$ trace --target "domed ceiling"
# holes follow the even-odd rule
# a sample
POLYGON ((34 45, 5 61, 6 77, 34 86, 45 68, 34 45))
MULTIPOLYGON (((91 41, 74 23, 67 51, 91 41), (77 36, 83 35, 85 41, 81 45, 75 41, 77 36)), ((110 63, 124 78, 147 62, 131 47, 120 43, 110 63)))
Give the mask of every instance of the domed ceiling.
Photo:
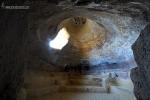
POLYGON ((40 41, 42 49, 42 57, 52 64, 59 66, 65 66, 67 65, 72 66, 76 66, 79 64, 102 67, 111 68, 128 68, 135 67, 136 65, 131 47, 131 46, 135 41, 143 28, 147 23, 143 16, 134 16, 134 14, 141 15, 141 13, 135 12, 131 14, 113 9, 109 11, 111 12, 103 11, 89 10, 81 8, 74 8, 64 9, 60 10, 58 6, 56 9, 57 12, 51 16, 46 16, 46 18, 38 19, 38 26, 36 32, 37 32, 38 40, 40 41), (62 47, 58 49, 58 45, 62 45, 62 47), (65 41, 65 44, 62 42, 65 41))
MULTIPOLYGON (((104 43, 106 36, 106 30, 101 24, 101 26, 99 25, 95 22, 89 19, 82 17, 72 17, 74 18, 69 18, 60 23, 58 27, 58 30, 60 30, 64 28, 65 28, 68 34, 69 36, 70 34, 69 42, 73 47, 79 51, 80 55, 82 55, 82 58, 87 58, 87 59, 89 58, 88 55, 92 49, 97 47, 97 46, 101 47, 104 43)), ((56 46, 59 41, 58 39, 58 42, 55 44, 56 46)), ((63 37, 64 36, 60 37, 63 38, 63 37)))

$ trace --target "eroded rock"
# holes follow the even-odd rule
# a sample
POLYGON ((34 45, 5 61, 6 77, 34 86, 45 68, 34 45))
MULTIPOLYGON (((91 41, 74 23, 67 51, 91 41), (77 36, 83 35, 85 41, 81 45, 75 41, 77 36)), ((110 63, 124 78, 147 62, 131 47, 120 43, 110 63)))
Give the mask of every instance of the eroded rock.
POLYGON ((131 77, 134 84, 134 89, 135 95, 137 98, 137 100, 150 100, 150 83, 149 85, 150 79, 150 67, 149 69, 150 61, 150 46, 149 48, 150 44, 150 24, 148 25, 147 25, 141 33, 139 37, 133 45, 132 48, 134 53, 135 59, 137 63, 138 67, 137 67, 133 69, 132 70, 131 77))

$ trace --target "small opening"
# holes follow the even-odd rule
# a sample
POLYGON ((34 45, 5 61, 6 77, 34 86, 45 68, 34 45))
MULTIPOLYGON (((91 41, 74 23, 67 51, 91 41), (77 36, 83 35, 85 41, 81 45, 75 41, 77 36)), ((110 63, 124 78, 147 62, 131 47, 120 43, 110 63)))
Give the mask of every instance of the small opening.
POLYGON ((55 38, 49 42, 49 46, 52 48, 61 50, 68 42, 68 40, 70 36, 66 29, 67 28, 64 28, 60 29, 60 30, 55 38))
POLYGON ((89 19, 85 17, 77 16, 78 17, 74 17, 63 20, 58 26, 57 30, 58 30, 56 37, 49 42, 49 46, 52 48, 61 50, 69 43, 80 50, 80 51, 85 52, 85 53, 90 51, 93 48, 97 46, 102 46, 105 41, 106 35, 106 31, 104 27, 89 19))

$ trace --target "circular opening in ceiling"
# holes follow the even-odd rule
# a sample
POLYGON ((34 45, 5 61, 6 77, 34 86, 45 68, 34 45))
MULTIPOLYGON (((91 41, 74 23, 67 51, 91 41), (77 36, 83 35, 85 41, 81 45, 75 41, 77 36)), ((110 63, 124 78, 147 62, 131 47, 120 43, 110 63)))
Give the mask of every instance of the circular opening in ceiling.
POLYGON ((58 32, 56 36, 53 40, 50 41, 50 47, 55 48, 53 49, 58 49, 60 50, 68 44, 66 43, 69 43, 73 46, 79 50, 83 52, 87 52, 91 50, 91 49, 96 47, 100 47, 104 44, 106 37, 106 29, 101 25, 100 25, 93 21, 85 17, 77 16, 78 17, 73 17, 66 19, 59 23, 59 24, 57 28, 58 32))

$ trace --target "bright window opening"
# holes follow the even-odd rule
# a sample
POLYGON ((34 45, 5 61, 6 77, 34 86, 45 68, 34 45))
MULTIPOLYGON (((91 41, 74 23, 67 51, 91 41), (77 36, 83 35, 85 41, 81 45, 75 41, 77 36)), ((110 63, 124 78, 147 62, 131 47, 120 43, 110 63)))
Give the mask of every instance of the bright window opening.
POLYGON ((62 28, 58 33, 56 37, 52 40, 49 42, 49 45, 51 48, 60 50, 65 46, 67 45, 68 41, 68 40, 70 36, 66 29, 67 28, 62 28))

